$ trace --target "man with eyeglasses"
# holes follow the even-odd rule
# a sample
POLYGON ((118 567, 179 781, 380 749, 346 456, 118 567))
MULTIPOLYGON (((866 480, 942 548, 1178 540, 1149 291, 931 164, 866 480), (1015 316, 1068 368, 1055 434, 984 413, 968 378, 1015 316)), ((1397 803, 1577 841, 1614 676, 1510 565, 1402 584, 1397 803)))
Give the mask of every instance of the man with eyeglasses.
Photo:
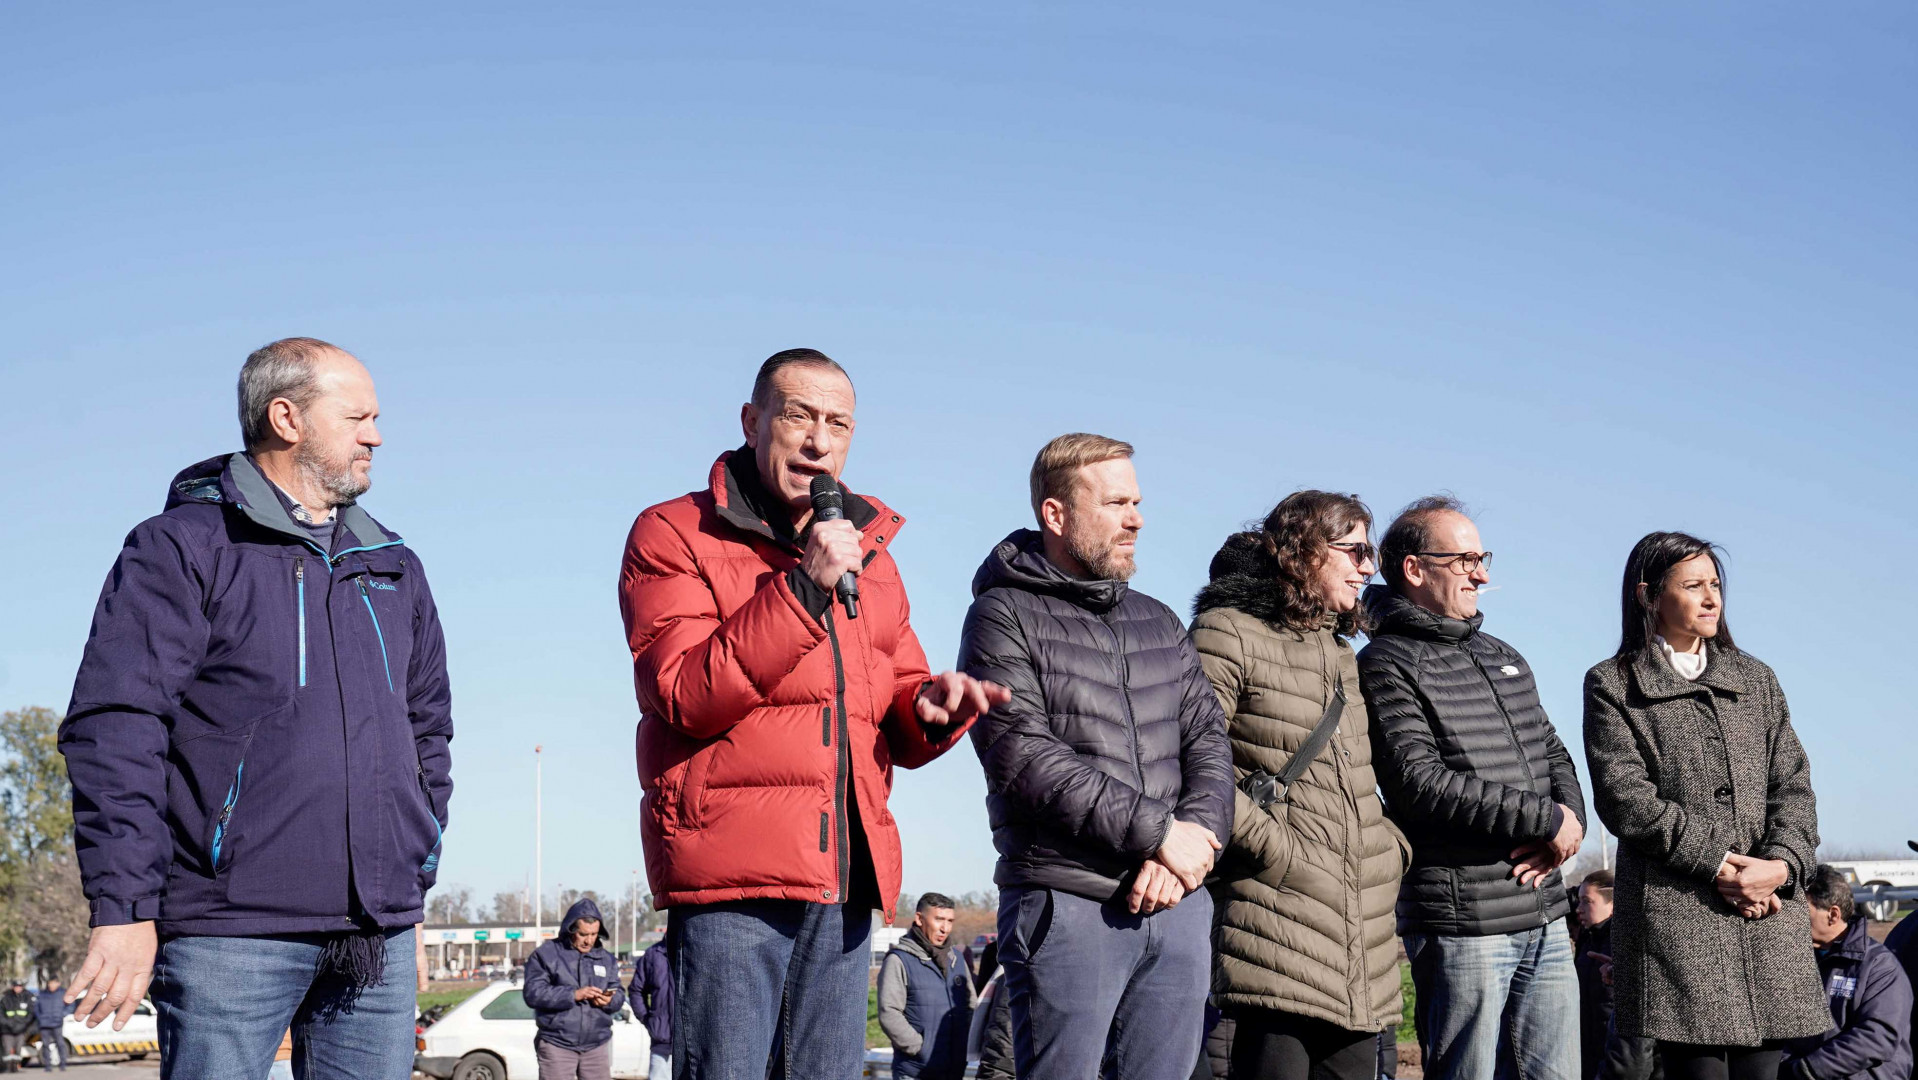
POLYGON ((1565 918, 1570 907, 1558 868, 1576 853, 1583 839, 1585 809, 1575 766, 1542 707, 1529 665, 1513 647, 1482 631, 1478 597, 1489 580, 1491 553, 1483 550, 1478 530, 1457 499, 1433 495, 1403 510, 1382 538, 1379 563, 1386 584, 1369 586, 1364 599, 1377 627, 1358 659, 1362 690, 1373 720, 1374 762, 1389 814, 1409 837, 1415 857, 1401 884, 1397 913, 1416 989, 1416 1022, 1427 1075, 1435 1080, 1492 1080, 1495 1074, 1530 1080, 1577 1080, 1580 1064, 1577 978, 1565 918))

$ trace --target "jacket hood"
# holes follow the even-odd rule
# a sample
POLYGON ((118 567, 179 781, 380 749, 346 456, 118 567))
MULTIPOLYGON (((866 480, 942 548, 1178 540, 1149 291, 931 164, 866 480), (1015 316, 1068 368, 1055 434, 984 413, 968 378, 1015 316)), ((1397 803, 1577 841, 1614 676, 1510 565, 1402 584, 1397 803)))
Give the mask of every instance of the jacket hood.
MULTIPOLYGON (((591 898, 582 898, 573 904, 568 910, 562 922, 560 939, 563 946, 570 947, 574 925, 582 920, 590 919, 601 922, 600 939, 604 938, 606 930, 605 923, 599 908, 591 898)), ((596 940, 595 947, 600 943, 596 940)))
POLYGON ((994 588, 1008 588, 1057 597, 1099 613, 1109 611, 1124 600, 1128 589, 1127 582, 1115 580, 1082 580, 1069 575, 1045 558, 1041 536, 1036 530, 1019 529, 1012 532, 992 549, 974 576, 972 589, 975 599, 994 588))
POLYGON ((1193 605, 1194 616, 1216 609, 1234 609, 1268 622, 1276 622, 1278 613, 1273 582, 1277 572, 1275 562, 1264 549, 1260 533, 1246 531, 1230 534, 1209 564, 1209 581, 1196 596, 1193 605))
POLYGON ((1375 584, 1367 587, 1361 600, 1377 628, 1370 634, 1372 638, 1395 635, 1454 645, 1461 644, 1477 634, 1483 621, 1483 612, 1475 613, 1470 619, 1460 620, 1443 617, 1420 607, 1384 584, 1375 584))
MULTIPOLYGON (((285 535, 301 543, 310 543, 307 532, 295 521, 274 485, 267 479, 247 453, 242 452, 211 457, 179 471, 169 484, 164 508, 168 510, 187 504, 230 504, 260 526, 285 535)), ((390 533, 355 503, 338 507, 339 519, 356 542, 350 546, 364 549, 391 546, 402 542, 400 536, 390 533)))

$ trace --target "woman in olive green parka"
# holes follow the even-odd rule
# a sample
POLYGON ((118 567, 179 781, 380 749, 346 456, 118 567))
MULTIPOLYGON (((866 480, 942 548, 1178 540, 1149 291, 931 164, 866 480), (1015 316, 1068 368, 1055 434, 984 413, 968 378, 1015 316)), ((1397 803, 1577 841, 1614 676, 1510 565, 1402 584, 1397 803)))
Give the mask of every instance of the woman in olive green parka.
POLYGON ((1349 637, 1363 626, 1358 593, 1375 569, 1366 508, 1355 497, 1302 490, 1279 504, 1259 531, 1234 534, 1212 561, 1211 582, 1196 599, 1192 637, 1227 717, 1236 775, 1241 782, 1259 770, 1277 777, 1305 742, 1342 686, 1345 700, 1334 736, 1281 799, 1263 808, 1241 789, 1232 834, 1213 885, 1216 914, 1214 998, 1238 1023, 1231 1068, 1237 1080, 1305 1080, 1305 1072, 1363 1080, 1377 1076, 1377 1034, 1399 1024, 1401 1005, 1394 909, 1401 877, 1410 860, 1409 845, 1383 812, 1372 767, 1368 720, 1349 637))

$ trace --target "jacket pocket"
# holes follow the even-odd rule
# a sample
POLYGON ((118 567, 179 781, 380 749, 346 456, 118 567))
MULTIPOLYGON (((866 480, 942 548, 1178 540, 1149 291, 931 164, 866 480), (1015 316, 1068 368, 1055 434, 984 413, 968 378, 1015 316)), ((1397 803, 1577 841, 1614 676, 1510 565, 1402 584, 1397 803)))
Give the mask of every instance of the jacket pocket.
MULTIPOLYGON (((202 815, 196 829, 185 834, 195 837, 207 876, 220 877, 230 870, 238 853, 237 845, 244 798, 249 788, 246 763, 255 735, 267 717, 234 736, 206 736, 182 745, 180 756, 172 763, 180 780, 196 789, 193 798, 202 815)), ((177 794, 169 785, 169 801, 177 794)))
POLYGON ((243 782, 245 761, 243 756, 235 769, 221 809, 213 818, 213 827, 208 842, 211 869, 215 876, 231 863, 231 846, 229 842, 231 831, 231 819, 237 803, 243 782))
POLYGON ((443 839, 443 827, 440 823, 440 815, 435 811, 425 775, 423 762, 418 761, 416 744, 416 755, 418 788, 427 814, 432 821, 433 831, 433 839, 427 855, 420 865, 422 871, 431 873, 437 870, 443 839))
POLYGON ((366 611, 371 622, 382 663, 382 671, 387 689, 390 693, 396 689, 393 673, 392 659, 379 617, 372 601, 367 582, 367 575, 362 575, 357 578, 359 592, 366 611))
POLYGON ((1028 887, 1017 900, 1008 952, 1012 959, 1027 963, 1034 962, 1051 938, 1050 932, 1055 914, 1055 899, 1053 890, 1043 887, 1028 887))

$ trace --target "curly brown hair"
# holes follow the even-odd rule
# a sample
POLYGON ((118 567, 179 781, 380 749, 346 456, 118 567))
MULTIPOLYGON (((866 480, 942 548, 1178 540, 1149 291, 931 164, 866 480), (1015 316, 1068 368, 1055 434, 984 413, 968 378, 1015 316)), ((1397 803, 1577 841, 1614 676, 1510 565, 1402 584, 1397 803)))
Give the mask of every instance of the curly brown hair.
MULTIPOLYGON (((1277 623, 1297 632, 1309 632, 1320 627, 1327 610, 1313 589, 1313 577, 1333 551, 1328 545, 1362 524, 1369 534, 1374 517, 1358 496, 1307 489, 1290 494, 1271 511, 1259 527, 1265 551, 1276 565, 1274 609, 1277 623)), ((1334 632, 1345 638, 1371 629, 1371 621, 1362 604, 1339 614, 1334 632)))

